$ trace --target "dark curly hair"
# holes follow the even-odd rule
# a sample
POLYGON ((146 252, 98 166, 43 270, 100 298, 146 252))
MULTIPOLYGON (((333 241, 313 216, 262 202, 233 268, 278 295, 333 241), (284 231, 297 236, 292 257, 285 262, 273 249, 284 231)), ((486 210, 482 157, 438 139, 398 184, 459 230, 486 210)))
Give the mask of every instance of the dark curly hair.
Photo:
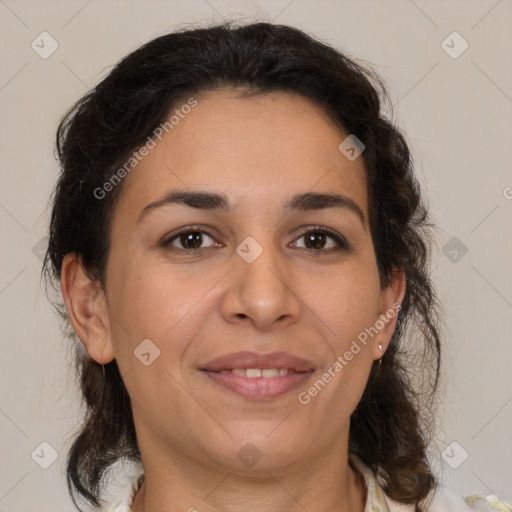
MULTIPOLYGON (((434 430, 432 419, 440 372, 439 307, 428 272, 431 225, 413 170, 412 160, 404 136, 383 112, 384 102, 391 103, 382 83, 376 74, 329 46, 292 27, 264 23, 241 25, 230 22, 203 28, 190 28, 158 37, 122 59, 101 82, 71 108, 58 126, 56 146, 62 170, 53 194, 48 248, 42 269, 48 293, 48 283, 57 291, 64 255, 73 252, 79 253, 84 270, 104 287, 111 216, 123 187, 122 181, 99 202, 94 194, 135 151, 142 146, 182 98, 228 86, 250 96, 278 91, 298 94, 322 107, 330 118, 346 133, 353 134, 365 144, 363 156, 367 174, 370 227, 382 288, 395 271, 405 272, 406 290, 393 337, 380 365, 375 361, 362 398, 351 418, 349 449, 377 474, 390 498, 421 510, 437 482, 427 460, 427 450, 434 430)), ((77 373, 85 404, 85 416, 66 460, 68 486, 75 505, 77 497, 99 507, 108 470, 119 461, 141 461, 129 397, 115 360, 103 366, 94 361, 79 347, 75 356, 77 373)), ((53 305, 64 321, 68 335, 74 337, 63 301, 53 300, 53 305)))

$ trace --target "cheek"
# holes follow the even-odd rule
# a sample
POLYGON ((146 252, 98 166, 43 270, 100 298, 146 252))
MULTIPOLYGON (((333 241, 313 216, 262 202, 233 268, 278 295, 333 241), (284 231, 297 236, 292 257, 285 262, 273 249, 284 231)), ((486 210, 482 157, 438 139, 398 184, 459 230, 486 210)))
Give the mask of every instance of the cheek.
POLYGON ((205 311, 215 307, 209 300, 209 293, 214 285, 222 277, 222 273, 212 269, 206 274, 198 272, 191 272, 189 268, 181 270, 164 263, 143 261, 143 259, 130 258, 127 262, 112 270, 109 294, 110 309, 112 314, 111 329, 118 363, 128 366, 133 363, 133 352, 143 340, 149 339, 161 350, 160 362, 164 361, 169 368, 177 368, 187 347, 194 338, 204 322, 205 311))
POLYGON ((177 272, 171 273, 168 266, 155 264, 150 258, 144 258, 143 254, 135 253, 111 268, 109 293, 112 311, 126 326, 134 336, 147 336, 152 335, 159 338, 162 334, 161 329, 167 327, 185 314, 188 301, 187 295, 193 294, 194 284, 190 281, 185 285, 177 272))
POLYGON ((335 424, 343 423, 354 409, 362 396, 373 361, 373 354, 371 338, 368 334, 378 318, 380 290, 378 274, 374 259, 369 255, 367 259, 356 260, 350 265, 317 276, 307 289, 305 280, 302 284, 302 290, 309 290, 306 301, 315 315, 314 321, 323 328, 330 355, 322 372, 318 377, 325 385, 318 383, 315 389, 306 390, 305 400, 311 399, 310 406, 335 424))
POLYGON ((308 315, 308 309, 314 312, 317 319, 329 335, 333 347, 339 353, 343 353, 353 340, 367 328, 374 324, 378 316, 379 308, 380 290, 377 270, 373 259, 369 257, 364 259, 355 260, 343 267, 327 269, 320 273, 316 273, 313 278, 305 274, 301 275, 297 288, 303 297, 306 305, 305 314, 308 315))
POLYGON ((133 409, 145 411, 142 415, 152 417, 151 404, 155 403, 147 397, 173 397, 172 402, 182 415, 186 413, 179 406, 186 402, 186 395, 182 396, 180 366, 190 341, 194 338, 201 323, 191 320, 194 316, 194 306, 205 292, 207 283, 180 279, 174 271, 171 276, 168 268, 153 266, 133 260, 112 272, 112 284, 110 288, 111 314, 111 329, 116 359, 132 402, 133 409))

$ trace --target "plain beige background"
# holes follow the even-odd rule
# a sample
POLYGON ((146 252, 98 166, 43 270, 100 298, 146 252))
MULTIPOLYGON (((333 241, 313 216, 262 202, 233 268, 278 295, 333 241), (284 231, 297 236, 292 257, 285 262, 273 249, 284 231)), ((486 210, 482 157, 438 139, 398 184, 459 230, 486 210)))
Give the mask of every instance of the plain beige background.
POLYGON ((0 512, 36 510, 58 512, 73 510, 63 474, 66 451, 79 416, 78 403, 65 343, 39 283, 40 261, 38 251, 43 246, 48 217, 47 202, 59 171, 53 156, 54 133, 61 115, 121 58, 147 40, 189 23, 242 17, 294 25, 368 63, 385 79, 396 108, 396 119, 407 134, 439 231, 432 270, 446 311, 444 399, 437 444, 432 453, 441 481, 459 493, 481 492, 512 500, 512 377, 512 307, 510 222, 512 209, 511 136, 512 93, 511 50, 512 3, 508 0, 454 1, 397 0, 387 1, 290 0, 260 1, 181 0, 173 1, 30 1, 0 0, 0 31, 2 35, 0 81, 2 124, 0 219, 2 230, 2 265, 0 269, 0 294, 2 322, 0 420, 0 512), (44 37, 47 52, 51 42, 45 31, 59 44, 55 52, 43 59, 30 45, 44 37), (58 459, 46 469, 39 467, 51 461, 53 448, 58 459))

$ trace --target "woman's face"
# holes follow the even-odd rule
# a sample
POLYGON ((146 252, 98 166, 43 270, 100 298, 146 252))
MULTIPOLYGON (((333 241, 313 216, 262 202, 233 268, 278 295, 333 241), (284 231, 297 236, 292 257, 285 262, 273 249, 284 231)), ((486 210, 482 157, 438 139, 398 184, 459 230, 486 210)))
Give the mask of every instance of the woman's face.
POLYGON ((195 96, 198 104, 177 121, 127 176, 111 223, 111 246, 106 275, 106 297, 109 313, 109 342, 130 395, 140 448, 172 459, 178 455, 215 467, 247 469, 257 460, 257 468, 269 470, 310 462, 312 458, 347 445, 350 416, 362 395, 373 360, 383 355, 376 346, 387 346, 395 322, 380 320, 402 296, 399 282, 381 291, 369 226, 365 171, 362 156, 351 161, 337 147, 348 136, 335 127, 322 110, 299 96, 279 92, 243 100, 236 93, 220 90, 195 96), (216 194, 225 198, 225 206, 214 200, 161 201, 177 192, 216 194), (315 199, 315 194, 336 195, 342 199, 315 199), (179 230, 189 234, 177 236, 179 230))

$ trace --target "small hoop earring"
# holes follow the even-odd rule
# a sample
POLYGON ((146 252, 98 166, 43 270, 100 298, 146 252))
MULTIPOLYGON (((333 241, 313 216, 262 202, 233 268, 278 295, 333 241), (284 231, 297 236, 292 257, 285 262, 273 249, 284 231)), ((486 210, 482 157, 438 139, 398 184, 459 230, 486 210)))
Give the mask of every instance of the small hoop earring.
MULTIPOLYGON (((379 371, 382 365, 382 355, 379 359, 378 365, 379 369, 379 371)), ((378 345, 378 347, 380 352, 384 351, 383 350, 383 346, 380 342, 378 345)))

